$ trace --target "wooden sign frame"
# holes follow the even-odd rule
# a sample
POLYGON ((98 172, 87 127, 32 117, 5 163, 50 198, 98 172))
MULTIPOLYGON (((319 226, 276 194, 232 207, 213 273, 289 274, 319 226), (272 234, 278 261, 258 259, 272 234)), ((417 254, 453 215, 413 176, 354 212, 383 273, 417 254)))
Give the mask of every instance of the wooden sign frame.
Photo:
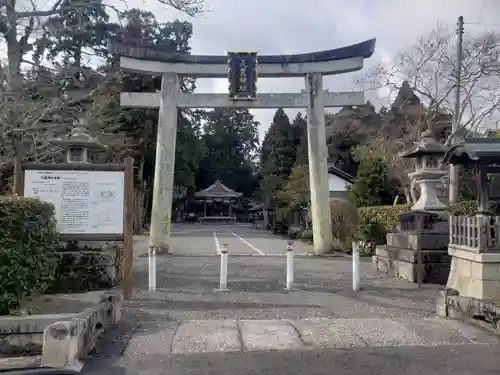
POLYGON ((39 163, 28 163, 22 164, 18 156, 14 160, 14 184, 13 189, 14 193, 20 196, 24 196, 24 188, 25 184, 24 173, 27 170, 77 171, 124 171, 124 195, 123 199, 124 205, 124 216, 123 233, 118 235, 116 234, 60 234, 60 241, 123 241, 122 275, 124 295, 125 299, 130 299, 132 292, 133 262, 133 232, 134 210, 134 159, 130 157, 126 157, 123 164, 98 164, 76 163, 47 164, 39 163))

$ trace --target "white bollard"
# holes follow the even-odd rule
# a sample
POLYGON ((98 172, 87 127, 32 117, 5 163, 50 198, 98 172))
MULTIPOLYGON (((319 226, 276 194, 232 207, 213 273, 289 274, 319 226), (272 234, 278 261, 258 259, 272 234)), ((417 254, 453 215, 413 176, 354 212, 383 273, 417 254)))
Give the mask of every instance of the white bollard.
POLYGON ((292 243, 290 240, 287 244, 286 251, 286 285, 285 290, 291 290, 293 289, 294 279, 294 256, 292 247, 292 243))
POLYGON ((228 258, 228 245, 223 243, 220 252, 221 263, 220 264, 220 283, 218 291, 228 291, 227 284, 227 280, 228 258))
POLYGON ((148 262, 149 290, 150 292, 154 292, 156 289, 156 249, 153 247, 149 247, 148 256, 148 262))
POLYGON ((353 291, 358 291, 360 287, 360 261, 359 246, 359 242, 353 242, 352 245, 352 256, 353 278, 353 291))

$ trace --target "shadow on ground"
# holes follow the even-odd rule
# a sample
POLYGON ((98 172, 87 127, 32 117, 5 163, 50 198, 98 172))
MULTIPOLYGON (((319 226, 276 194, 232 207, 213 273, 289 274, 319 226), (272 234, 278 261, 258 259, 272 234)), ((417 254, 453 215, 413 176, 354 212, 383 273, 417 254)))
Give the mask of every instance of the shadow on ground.
POLYGON ((150 357, 145 361, 131 363, 109 362, 103 368, 103 364, 85 367, 83 373, 119 375, 125 374, 212 375, 228 374, 241 375, 268 374, 285 375, 303 374, 326 375, 397 375, 401 374, 410 375, 432 374, 447 375, 492 375, 498 373, 498 361, 491 360, 499 355, 498 346, 485 346, 464 345, 444 347, 391 347, 309 350, 291 351, 267 351, 224 353, 209 353, 185 355, 158 355, 150 357))

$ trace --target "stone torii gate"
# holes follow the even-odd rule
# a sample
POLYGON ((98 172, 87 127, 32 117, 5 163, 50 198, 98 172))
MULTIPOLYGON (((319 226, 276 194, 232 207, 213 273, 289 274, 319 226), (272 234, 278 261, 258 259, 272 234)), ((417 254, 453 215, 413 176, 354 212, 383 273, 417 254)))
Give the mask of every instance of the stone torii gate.
POLYGON ((226 94, 204 93, 183 93, 180 88, 180 77, 205 78, 227 78, 229 73, 228 56, 222 55, 203 55, 169 54, 157 49, 116 44, 110 46, 112 53, 120 56, 121 69, 145 75, 162 76, 160 93, 121 93, 121 105, 125 107, 140 107, 159 108, 159 117, 150 238, 150 246, 160 252, 168 251, 171 232, 171 212, 177 127, 177 108, 307 108, 307 130, 314 250, 316 254, 321 254, 331 249, 333 243, 329 202, 327 163, 327 152, 324 107, 356 106, 365 104, 364 92, 330 92, 323 89, 323 75, 341 74, 362 69, 364 60, 372 56, 375 46, 375 38, 361 43, 336 49, 310 53, 291 55, 268 55, 258 56, 258 77, 305 77, 305 89, 300 93, 262 93, 249 100, 235 100, 226 94))

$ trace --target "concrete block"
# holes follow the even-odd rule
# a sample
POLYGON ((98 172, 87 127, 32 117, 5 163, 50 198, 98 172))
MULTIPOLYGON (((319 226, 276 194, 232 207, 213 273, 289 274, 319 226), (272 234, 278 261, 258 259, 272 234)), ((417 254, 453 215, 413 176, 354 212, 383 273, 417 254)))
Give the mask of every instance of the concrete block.
POLYGON ((293 323, 300 333, 302 339, 305 344, 317 348, 339 348, 360 347, 364 346, 363 340, 355 334, 347 323, 347 319, 305 319, 303 320, 293 321, 293 323))
POLYGON ((79 339, 81 327, 74 321, 67 321, 63 322, 58 322, 51 325, 45 329, 43 340, 42 366, 80 371, 83 366, 82 362, 78 359, 79 345, 79 339))
POLYGON ((164 322, 158 322, 142 323, 138 329, 134 333, 127 344, 122 356, 127 363, 132 363, 146 358, 169 353, 170 349, 174 350, 173 343, 173 338, 179 324, 177 321, 166 321, 164 322))
POLYGON ((369 346, 408 346, 421 345, 426 344, 424 340, 413 332, 408 329, 398 322, 387 319, 380 319, 374 318, 372 319, 347 319, 346 324, 369 346))
POLYGON ((481 284, 481 296, 480 298, 487 301, 499 303, 500 305, 500 281, 494 280, 473 280, 480 283, 481 284))
POLYGON ((242 320, 240 322, 240 326, 244 349, 249 350, 269 350, 292 349, 301 349, 303 346, 298 336, 296 329, 290 322, 284 321, 263 321, 242 320))
POLYGON ((38 314, 40 315, 20 316, 12 316, 0 317, 0 353, 10 355, 23 355, 27 353, 31 355, 35 355, 41 354, 43 343, 43 334, 45 329, 52 324, 61 321, 68 321, 77 315, 75 314, 38 314))
POLYGON ((447 302, 446 295, 445 291, 440 291, 438 296, 436 300, 436 312, 437 316, 443 318, 447 318, 447 302))
POLYGON ((172 347, 172 353, 230 352, 237 352, 242 350, 239 339, 238 326, 236 320, 200 321, 195 320, 181 323, 176 333, 172 347))
POLYGON ((487 280, 494 281, 500 281, 500 263, 490 263, 470 262, 471 273, 471 277, 475 279, 487 280))
POLYGON ((89 308, 78 314, 69 321, 63 322, 57 322, 47 327, 44 332, 43 336, 42 365, 65 369, 77 369, 82 366, 80 359, 88 354, 95 344, 96 340, 106 328, 115 324, 117 317, 120 317, 120 312, 116 311, 121 309, 121 300, 120 295, 116 294, 108 294, 102 298, 100 303, 93 307, 89 308))

